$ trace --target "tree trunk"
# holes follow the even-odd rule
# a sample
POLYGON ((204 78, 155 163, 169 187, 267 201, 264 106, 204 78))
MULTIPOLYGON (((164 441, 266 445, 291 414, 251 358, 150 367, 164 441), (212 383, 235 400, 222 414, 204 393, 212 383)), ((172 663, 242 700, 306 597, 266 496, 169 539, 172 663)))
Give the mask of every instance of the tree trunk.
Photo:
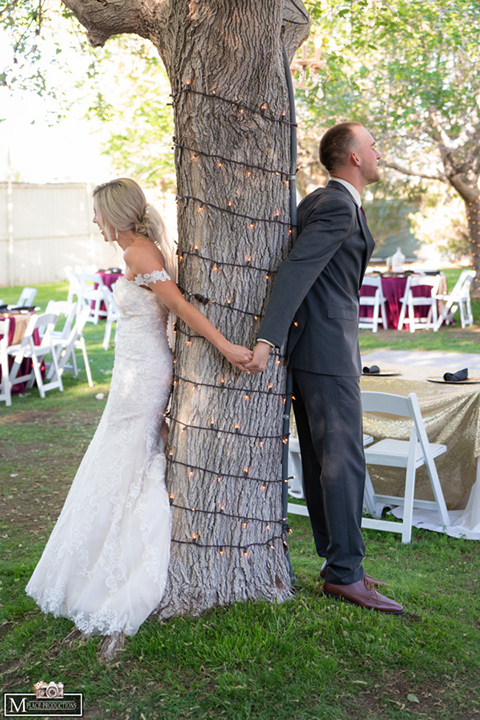
MULTIPOLYGON (((291 234, 288 185, 290 150, 289 106, 282 53, 280 4, 251 2, 198 4, 196 13, 179 25, 172 62, 167 62, 174 97, 178 193, 179 283, 192 301, 235 343, 252 346, 277 265, 289 250, 291 234), (194 295, 207 299, 207 304, 198 301, 194 295)), ((171 407, 168 482, 173 514, 172 553, 167 589, 159 611, 161 619, 177 613, 197 614, 208 607, 257 598, 280 601, 290 596, 290 581, 282 516, 282 459, 285 371, 280 353, 274 352, 264 375, 251 378, 229 366, 203 338, 195 337, 179 322, 175 356, 175 390, 171 407)))
POLYGON ((480 198, 479 181, 480 163, 478 157, 478 148, 471 147, 469 156, 465 157, 461 154, 456 158, 452 150, 442 145, 439 149, 443 162, 446 178, 453 188, 458 192, 465 204, 466 214, 469 232, 470 255, 473 269, 476 273, 471 289, 472 295, 480 297, 480 198))
POLYGON ((476 273, 471 290, 471 294, 476 297, 480 297, 480 200, 477 196, 476 200, 465 201, 467 219, 469 232, 470 254, 472 262, 472 266, 476 273))
MULTIPOLYGON (((290 56, 308 33, 308 18, 300 2, 267 0, 155 2, 138 0, 139 34, 150 34, 165 63, 172 85, 174 113, 178 197, 179 283, 187 295, 232 342, 252 346, 278 265, 290 248, 292 233, 289 203, 290 143, 289 103, 283 57, 283 42, 290 56), (155 15, 163 22, 151 23, 155 15)), ((282 488, 286 481, 281 468, 285 398, 285 370, 281 351, 272 352, 265 374, 251 377, 232 368, 212 346, 179 321, 177 328, 174 389, 171 406, 167 482, 173 513, 172 550, 168 584, 158 614, 161 619, 177 614, 198 614, 208 607, 257 598, 281 602, 291 593, 284 518, 282 514, 282 488)), ((87 28, 94 42, 104 42, 109 33, 105 10, 115 13, 115 29, 122 27, 120 4, 90 0, 68 0, 68 4, 87 28), (103 14, 100 27, 89 22, 93 17, 98 21, 99 7, 103 14)), ((129 28, 136 3, 130 0, 125 26, 129 28)))

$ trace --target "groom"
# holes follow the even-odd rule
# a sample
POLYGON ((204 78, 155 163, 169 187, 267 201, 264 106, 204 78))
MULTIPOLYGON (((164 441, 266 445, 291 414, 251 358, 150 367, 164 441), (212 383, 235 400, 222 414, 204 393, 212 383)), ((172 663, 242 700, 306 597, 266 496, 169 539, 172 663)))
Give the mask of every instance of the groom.
POLYGON ((271 346, 281 347, 288 335, 287 358, 293 377, 293 403, 301 451, 305 495, 318 554, 327 560, 321 570, 324 593, 370 609, 398 615, 404 610, 398 603, 378 593, 376 587, 383 583, 365 574, 361 564, 365 551, 361 528, 365 472, 363 442, 361 396, 359 382, 361 368, 358 341, 358 294, 374 245, 361 205, 361 194, 366 186, 379 180, 378 162, 381 157, 370 134, 360 123, 347 122, 335 125, 326 132, 320 143, 320 160, 332 177, 326 187, 315 190, 302 201, 298 209, 298 237, 288 258, 281 264, 258 336, 253 358, 248 367, 252 373, 264 371, 271 346))

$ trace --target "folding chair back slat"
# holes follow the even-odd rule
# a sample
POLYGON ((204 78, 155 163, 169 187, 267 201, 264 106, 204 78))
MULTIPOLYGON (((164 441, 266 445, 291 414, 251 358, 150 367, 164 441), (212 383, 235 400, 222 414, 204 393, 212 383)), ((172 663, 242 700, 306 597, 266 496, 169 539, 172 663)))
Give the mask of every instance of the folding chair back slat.
POLYGON ((95 324, 99 322, 100 317, 107 317, 107 310, 102 308, 104 283, 100 274, 88 272, 77 272, 76 276, 79 286, 79 292, 81 296, 79 299, 82 305, 90 308, 90 312, 87 320, 95 324))
POLYGON ((53 343, 52 334, 58 317, 53 313, 47 313, 40 315, 33 315, 30 320, 23 339, 19 346, 11 346, 7 352, 15 357, 10 374, 10 381, 12 385, 27 381, 27 388, 31 388, 36 380, 41 398, 45 398, 45 391, 56 389, 63 391, 63 386, 59 372, 58 365, 53 343), (50 378, 50 382, 45 383, 43 379, 42 366, 46 355, 51 355, 52 360, 50 378), (20 368, 24 359, 30 359, 32 363, 32 369, 24 375, 19 375, 20 368), (34 334, 37 329, 41 338, 40 344, 36 345, 34 334))
POLYGON ((441 277, 440 275, 431 276, 425 275, 408 275, 404 296, 400 299, 401 305, 398 324, 398 329, 401 330, 404 324, 408 324, 410 332, 413 333, 417 329, 427 329, 438 330, 438 320, 437 303, 438 289, 441 277), (428 306, 428 314, 417 317, 414 309, 428 306), (420 288, 428 288, 428 295, 423 295, 420 288))
POLYGON ((439 329, 444 322, 449 323, 452 322, 456 311, 459 310, 460 314, 462 328, 473 324, 473 316, 471 307, 470 288, 476 274, 474 270, 463 270, 460 275, 451 293, 437 295, 437 300, 443 302, 443 308, 438 318, 437 325, 439 329))
POLYGON ((383 293, 381 278, 380 276, 365 276, 362 283, 362 287, 360 293, 359 303, 361 307, 373 308, 371 317, 366 316, 359 318, 359 329, 370 329, 376 333, 380 322, 385 330, 387 328, 386 307, 386 300, 383 293), (372 295, 366 288, 375 290, 372 295))
POLYGON ((37 293, 37 289, 29 287, 24 287, 20 295, 15 307, 24 307, 33 306, 34 301, 37 293))
POLYGON ((90 308, 85 306, 81 310, 76 321, 67 338, 54 339, 54 343, 60 376, 66 371, 71 371, 76 377, 78 373, 75 352, 76 349, 81 350, 83 357, 89 386, 93 388, 93 384, 83 331, 85 325, 90 315, 90 308))
POLYGON ((66 301, 58 301, 50 300, 47 305, 46 313, 53 313, 57 315, 57 323, 52 334, 53 338, 58 339, 63 339, 68 338, 76 318, 77 312, 77 303, 66 301), (59 327, 59 322, 62 316, 64 319, 64 323, 62 327, 59 327))

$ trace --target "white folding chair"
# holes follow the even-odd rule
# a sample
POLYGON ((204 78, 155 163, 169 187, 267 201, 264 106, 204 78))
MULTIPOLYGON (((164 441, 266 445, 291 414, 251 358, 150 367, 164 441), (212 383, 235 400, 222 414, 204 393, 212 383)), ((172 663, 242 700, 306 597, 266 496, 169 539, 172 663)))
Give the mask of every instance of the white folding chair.
POLYGON ((380 276, 365 276, 362 283, 359 300, 360 307, 373 308, 373 313, 372 317, 359 317, 359 329, 371 329, 374 334, 377 330, 380 322, 385 330, 387 328, 386 309, 386 300, 383 294, 382 284, 380 276), (362 288, 375 288, 374 294, 362 294, 362 288))
POLYGON ((79 285, 78 290, 78 295, 81 305, 89 307, 90 311, 87 321, 97 324, 101 316, 107 318, 107 310, 101 307, 104 297, 102 288, 104 287, 103 279, 100 274, 80 272, 75 274, 79 285))
POLYGON ((77 303, 68 301, 58 301, 50 300, 47 305, 45 313, 53 313, 58 316, 57 323, 51 337, 55 340, 68 338, 75 320, 77 313, 77 303), (64 322, 62 327, 59 327, 59 321, 64 317, 64 322))
POLYGON ((9 336, 10 322, 8 318, 0 320, 0 367, 1 371, 0 392, 0 401, 5 401, 6 406, 11 406, 11 386, 9 376, 8 352, 7 352, 9 336))
POLYGON ((7 352, 15 358, 10 374, 10 382, 12 386, 22 382, 27 382, 27 388, 31 388, 36 380, 41 398, 45 398, 45 391, 56 389, 63 391, 63 385, 61 379, 53 342, 52 335, 57 319, 55 314, 32 315, 21 343, 9 347, 7 352), (41 366, 48 354, 52 357, 50 377, 50 381, 45 384, 43 380, 41 366), (32 365, 30 372, 19 376, 20 366, 24 359, 31 359, 32 365), (41 341, 40 345, 35 344, 34 335, 35 329, 40 333, 41 341))
POLYGON ((67 298, 67 302, 70 303, 74 302, 74 298, 77 297, 77 312, 83 304, 80 300, 82 294, 79 281, 76 273, 71 266, 65 266, 63 269, 68 281, 69 281, 69 286, 67 298))
MULTIPOLYGON (((290 478, 288 494, 297 499, 304 499, 303 488, 303 476, 301 460, 301 455, 298 437, 290 436, 289 441, 288 474, 290 478)), ((374 438, 368 434, 363 434, 363 445, 365 446, 373 442, 374 438)), ((303 507, 293 505, 294 508, 303 507)), ((309 514, 304 512, 298 514, 309 514)))
POLYGON ((21 293, 17 302, 13 307, 32 307, 37 293, 37 289, 29 287, 24 287, 21 293))
MULTIPOLYGON (((83 331, 85 325, 90 315, 90 308, 86 306, 81 309, 76 321, 67 338, 59 338, 53 341, 59 370, 60 376, 66 371, 72 372, 76 378, 78 371, 75 353, 76 348, 82 352, 89 386, 93 388, 93 384, 83 331)), ((52 372, 52 367, 48 373, 52 372)))
POLYGON ((437 327, 440 328, 443 323, 450 324, 453 320, 454 315, 458 308, 460 313, 461 325, 462 328, 473 324, 473 318, 471 306, 470 291, 471 285, 476 274, 474 270, 463 270, 460 275, 451 293, 443 294, 437 294, 436 299, 444 302, 444 306, 438 318, 437 327))
POLYGON ((399 522, 383 520, 378 517, 362 519, 362 527, 402 533, 402 542, 407 543, 411 541, 413 508, 430 509, 438 510, 443 526, 449 526, 449 518, 434 459, 447 451, 446 445, 429 443, 416 394, 412 393, 407 397, 379 392, 361 391, 363 412, 393 415, 413 420, 409 441, 387 438, 373 443, 364 450, 367 467, 365 494, 365 506, 370 514, 378 516, 377 505, 403 506, 403 521, 399 522), (375 493, 368 471, 368 465, 406 468, 405 488, 403 496, 384 495, 375 493), (425 464, 430 480, 434 497, 433 501, 419 500, 415 498, 415 480, 416 470, 425 464))
POLYGON ((398 324, 398 330, 402 329, 404 324, 408 324, 411 333, 415 332, 415 329, 427 329, 438 330, 437 293, 440 280, 440 275, 409 275, 405 289, 404 295, 400 300, 401 306, 398 324), (415 308, 419 307, 428 307, 428 314, 424 316, 415 317, 415 308), (428 296, 416 294, 413 290, 422 287, 428 287, 428 296))
POLYGON ((101 290, 103 298, 103 301, 107 311, 106 321, 103 345, 104 350, 107 351, 109 347, 110 339, 113 323, 116 323, 120 317, 119 311, 114 299, 112 290, 105 285, 101 285, 101 290))

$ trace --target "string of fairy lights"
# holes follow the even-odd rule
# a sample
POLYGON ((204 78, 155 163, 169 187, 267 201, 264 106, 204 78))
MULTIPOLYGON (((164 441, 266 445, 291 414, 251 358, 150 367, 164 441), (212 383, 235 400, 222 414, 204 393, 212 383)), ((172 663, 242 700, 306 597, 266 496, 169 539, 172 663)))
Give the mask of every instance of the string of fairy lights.
MULTIPOLYGON (((248 472, 244 471, 242 475, 230 473, 222 473, 212 469, 207 468, 190 463, 183 462, 178 460, 173 460, 172 454, 169 459, 177 465, 182 465, 188 469, 188 474, 192 477, 195 471, 199 471, 200 473, 209 474, 215 477, 217 482, 220 483, 226 478, 231 478, 244 480, 247 479, 252 482, 259 483, 261 484, 261 489, 264 490, 267 486, 282 483, 287 483, 290 478, 279 478, 267 479, 252 477, 248 472)), ((173 503, 174 496, 171 493, 170 498, 171 503, 173 503)), ((263 442, 261 439, 259 442, 263 442)))
POLYGON ((179 261, 182 262, 190 256, 193 255, 197 258, 205 261, 205 263, 209 263, 212 270, 218 269, 219 266, 230 267, 245 268, 257 271, 268 275, 269 276, 275 274, 276 270, 272 270, 254 265, 252 265, 253 259, 249 256, 247 256, 244 263, 236 263, 229 261, 224 261, 222 262, 216 261, 209 257, 200 254, 198 247, 195 246, 193 251, 183 250, 178 254, 179 261))
MULTIPOLYGON (((245 537, 239 540, 211 537, 199 537, 198 530, 193 529, 189 537, 172 537, 173 543, 211 549, 220 556, 236 550, 246 559, 251 548, 260 547, 274 550, 277 542, 283 543, 284 551, 288 554, 287 534, 289 530, 283 504, 282 516, 269 520, 251 515, 242 516, 231 507, 227 507, 224 501, 214 508, 190 507, 188 503, 177 501, 172 491, 169 502, 176 511, 189 514, 192 520, 199 515, 210 517, 214 523, 223 518, 232 524, 232 535, 247 530, 252 524, 259 529, 253 539, 245 537)), ((258 435, 247 431, 236 422, 221 425, 212 417, 208 424, 184 422, 169 410, 168 419, 182 433, 194 433, 198 436, 212 431, 225 438, 238 436, 252 442, 257 447, 271 446, 272 453, 285 447, 288 442, 288 429, 285 425, 285 407, 290 401, 285 392, 274 391, 271 381, 266 389, 254 389, 228 384, 222 376, 217 382, 203 382, 184 377, 175 370, 173 378, 174 385, 182 384, 193 392, 217 390, 222 393, 242 394, 244 402, 249 402, 253 395, 270 396, 279 400, 284 420, 282 432, 258 435)), ((178 162, 186 161, 211 163, 218 171, 231 167, 236 173, 243 171, 247 179, 254 173, 264 173, 291 188, 295 178, 295 168, 274 168, 229 157, 210 148, 193 147, 177 136, 172 139, 178 162)), ((233 482, 248 483, 266 493, 269 487, 282 486, 282 492, 289 480, 285 471, 271 479, 252 476, 249 466, 245 466, 240 473, 220 472, 216 469, 192 464, 174 456, 174 452, 171 447, 167 455, 167 462, 182 469, 191 480, 202 483, 206 480, 224 485, 233 482)), ((275 208, 271 217, 259 217, 242 212, 229 199, 224 205, 189 194, 177 194, 177 202, 197 213, 211 212, 230 216, 237 222, 245 221, 248 230, 254 232, 258 226, 274 225, 286 233, 290 242, 295 231, 290 217, 285 220, 275 208)), ((171 95, 174 106, 190 94, 200 96, 211 102, 229 106, 241 117, 248 115, 257 116, 261 121, 279 124, 291 129, 295 126, 290 113, 274 114, 265 102, 255 108, 235 98, 228 98, 213 91, 195 89, 188 80, 184 86, 171 95)), ((262 276, 266 286, 276 271, 255 263, 249 254, 242 260, 221 260, 202 253, 198 246, 178 249, 178 263, 202 263, 214 276, 219 270, 230 271, 238 269, 262 276)), ((187 298, 196 300, 205 307, 212 306, 258 321, 262 316, 259 311, 236 307, 229 297, 222 303, 194 290, 185 293, 187 298)), ((203 337, 177 325, 176 333, 183 336, 187 345, 203 337)), ((280 365, 284 359, 279 349, 273 349, 274 362, 280 365)))
POLYGON ((173 142, 173 147, 176 148, 189 151, 192 155, 192 159, 202 156, 216 160, 217 167, 222 168, 226 162, 227 163, 247 168, 247 177, 250 176, 252 169, 257 170, 261 170, 266 173, 270 173, 281 177, 282 178, 289 179, 291 176, 281 169, 274 169, 261 165, 251 164, 231 158, 227 158, 217 153, 212 153, 199 150, 177 142, 174 135, 173 142))
POLYGON ((198 203, 197 204, 196 208, 198 212, 202 211, 204 207, 212 208, 219 211, 224 212, 236 217, 243 218, 249 221, 248 225, 251 230, 255 229, 257 223, 277 223, 288 227, 291 232, 291 223, 289 222, 280 220, 278 211, 275 213, 273 218, 260 218, 237 212, 233 210, 231 201, 227 201, 227 205, 224 209, 220 206, 202 199, 193 196, 185 195, 186 196, 177 195, 176 197, 177 201, 198 203))
POLYGON ((296 125, 287 118, 287 114, 284 110, 278 116, 271 112, 266 102, 262 102, 258 107, 250 106, 248 104, 237 99, 230 98, 220 95, 214 90, 210 91, 202 90, 193 87, 191 80, 186 80, 184 87, 171 94, 173 106, 177 102, 180 96, 185 93, 189 93, 220 101, 238 109, 239 113, 243 114, 246 109, 251 114, 258 114, 265 120, 275 123, 279 123, 289 125, 296 125))
MULTIPOLYGON (((245 401, 246 400, 250 399, 251 389, 232 386, 226 386, 224 377, 220 379, 218 384, 200 382, 191 380, 174 373, 173 378, 173 382, 176 386, 180 381, 191 384, 195 387, 203 387, 214 388, 222 390, 228 388, 229 391, 239 392, 243 393, 245 401)), ((258 389, 254 390, 256 394, 264 394, 272 396, 278 396, 284 398, 286 394, 273 391, 273 384, 269 382, 267 390, 258 389)), ((198 338, 202 336, 194 336, 198 338)))

